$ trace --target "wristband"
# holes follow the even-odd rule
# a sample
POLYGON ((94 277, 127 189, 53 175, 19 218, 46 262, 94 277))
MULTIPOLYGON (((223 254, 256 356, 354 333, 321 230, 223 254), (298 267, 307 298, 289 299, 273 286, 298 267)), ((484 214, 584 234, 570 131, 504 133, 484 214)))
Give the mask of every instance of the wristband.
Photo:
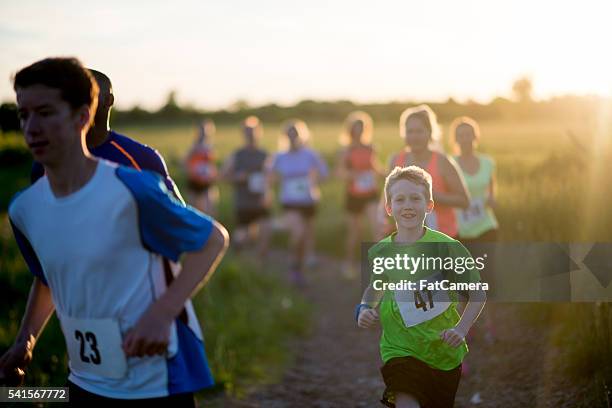
POLYGON ((357 305, 355 309, 355 320, 358 321, 359 316, 362 309, 364 308, 371 309, 371 308, 368 304, 364 303, 360 303, 362 304, 357 305))

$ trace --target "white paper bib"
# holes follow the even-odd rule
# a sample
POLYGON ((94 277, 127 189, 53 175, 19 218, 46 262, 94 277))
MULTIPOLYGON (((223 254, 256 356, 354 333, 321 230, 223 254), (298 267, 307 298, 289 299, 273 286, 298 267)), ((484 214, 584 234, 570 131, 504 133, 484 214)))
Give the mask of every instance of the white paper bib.
POLYGON ((473 199, 467 209, 461 211, 461 221, 465 224, 470 224, 475 223, 479 221, 486 216, 486 211, 484 201, 484 199, 480 198, 478 199, 473 199))
POLYGON ((73 371, 80 371, 97 375, 102 377, 116 379, 124 378, 127 373, 127 359, 122 348, 122 338, 118 322, 114 319, 79 319, 61 315, 60 319, 67 345, 70 367, 73 371))
POLYGON ((257 172, 249 175, 248 180, 248 188, 251 193, 255 193, 259 194, 264 193, 265 189, 265 178, 263 172, 257 172))
POLYGON ((367 170, 369 171, 364 171, 359 173, 356 178, 354 186, 356 191, 362 193, 371 191, 375 189, 375 181, 374 172, 367 170))
MULTIPOLYGON (((442 290, 424 290, 420 291, 400 290, 396 290, 394 294, 399 311, 406 327, 411 327, 432 319, 441 314, 448 309, 452 303, 448 295, 448 291, 442 290)), ((441 279, 441 273, 428 280, 433 282, 436 279, 441 279)))
POLYGON ((310 178, 307 176, 303 177, 299 177, 286 179, 285 184, 285 188, 286 198, 290 201, 306 201, 310 200, 311 196, 311 185, 310 178))

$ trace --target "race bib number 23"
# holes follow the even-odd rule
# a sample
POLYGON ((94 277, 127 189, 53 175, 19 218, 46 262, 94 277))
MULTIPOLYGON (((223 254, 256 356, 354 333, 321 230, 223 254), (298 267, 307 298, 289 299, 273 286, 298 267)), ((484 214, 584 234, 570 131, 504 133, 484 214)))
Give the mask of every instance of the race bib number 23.
POLYGON ((71 370, 84 372, 101 376, 106 378, 121 379, 127 374, 127 360, 122 348, 122 338, 118 322, 113 319, 80 319, 64 316, 60 319, 67 345, 71 370))

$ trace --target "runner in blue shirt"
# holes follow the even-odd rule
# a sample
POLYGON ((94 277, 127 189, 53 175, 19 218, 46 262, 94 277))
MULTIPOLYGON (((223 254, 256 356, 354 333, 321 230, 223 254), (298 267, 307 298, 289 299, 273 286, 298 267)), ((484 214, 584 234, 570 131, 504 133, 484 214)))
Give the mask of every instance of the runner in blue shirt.
MULTIPOLYGON (((135 140, 111 130, 110 125, 110 116, 114 101, 114 95, 111 81, 108 76, 98 70, 88 69, 98 84, 99 90, 98 103, 94 122, 87 134, 87 144, 90 152, 93 156, 140 170, 149 170, 161 175, 167 187, 179 200, 183 201, 181 194, 169 174, 164 160, 160 153, 156 150, 135 140)), ((35 161, 32 166, 31 181, 33 183, 44 175, 44 168, 39 162, 35 161)))
POLYGON ((36 342, 53 310, 57 311, 68 350, 70 371, 69 382, 71 403, 89 400, 125 399, 193 406, 193 392, 210 385, 211 380, 204 353, 199 327, 184 323, 178 317, 182 310, 193 313, 187 300, 211 276, 228 244, 227 231, 217 222, 175 199, 158 176, 148 171, 141 172, 93 158, 82 141, 91 123, 91 113, 95 110, 98 90, 95 81, 75 58, 54 58, 40 61, 18 72, 14 82, 24 136, 34 158, 44 166, 46 176, 16 196, 9 207, 9 217, 19 248, 35 277, 19 332, 14 344, 0 359, 0 380, 23 376, 36 342), (169 286, 165 286, 161 256, 176 261, 186 251, 183 270, 169 286))

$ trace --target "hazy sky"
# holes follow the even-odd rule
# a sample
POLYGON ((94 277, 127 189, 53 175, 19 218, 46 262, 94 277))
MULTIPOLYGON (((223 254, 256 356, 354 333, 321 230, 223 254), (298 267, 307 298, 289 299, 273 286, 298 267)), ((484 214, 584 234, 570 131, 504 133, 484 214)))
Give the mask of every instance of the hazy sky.
POLYGON ((242 98, 256 104, 271 102, 292 103, 302 99, 352 99, 360 102, 398 100, 443 100, 449 97, 487 101, 495 95, 509 96, 513 80, 522 75, 532 76, 537 97, 570 93, 612 95, 612 58, 610 52, 612 3, 607 0, 558 1, 538 0, 479 0, 367 1, 234 1, 70 1, 0 0, 0 100, 13 100, 10 77, 17 69, 45 56, 72 55, 79 57, 85 65, 106 72, 113 81, 118 105, 123 108, 137 104, 147 108, 160 107, 170 89, 176 89, 180 103, 189 103, 202 108, 220 108, 242 98))

